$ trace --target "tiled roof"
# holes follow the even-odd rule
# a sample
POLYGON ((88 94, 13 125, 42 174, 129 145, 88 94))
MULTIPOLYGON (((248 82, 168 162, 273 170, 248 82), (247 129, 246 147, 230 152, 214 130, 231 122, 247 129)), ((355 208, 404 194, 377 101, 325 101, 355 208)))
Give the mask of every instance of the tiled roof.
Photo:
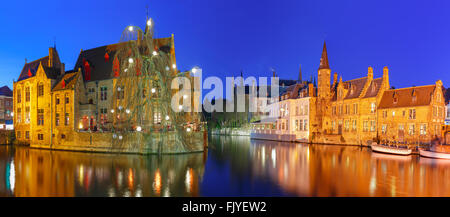
POLYGON ((432 95, 437 85, 427 85, 429 86, 411 87, 410 88, 394 89, 385 91, 380 102, 379 109, 387 108, 407 107, 414 106, 420 106, 429 105, 432 99, 432 95), (413 100, 414 96, 417 99, 413 100))
POLYGON ((363 77, 363 78, 356 79, 349 81, 344 82, 344 88, 348 89, 348 92, 344 99, 349 99, 358 98, 361 94, 367 81, 367 77, 363 77))
POLYGON ((373 80, 372 79, 371 85, 370 83, 369 87, 366 92, 365 96, 362 98, 376 97, 379 92, 380 88, 382 84, 382 78, 378 78, 373 80))
POLYGON ((12 91, 9 87, 5 85, 6 86, 1 87, 0 90, 0 96, 7 96, 12 97, 13 95, 12 91))
MULTIPOLYGON (((83 79, 85 79, 85 69, 83 65, 83 59, 88 62, 90 67, 91 73, 90 81, 103 80, 112 78, 113 59, 117 50, 122 43, 129 43, 127 42, 123 42, 121 43, 103 46, 87 50, 85 50, 80 53, 74 68, 74 71, 78 71, 78 68, 81 68, 83 79), (105 58, 105 53, 108 53, 109 58, 107 61, 105 58)), ((165 52, 169 52, 172 45, 172 38, 170 37, 168 38, 164 38, 154 39, 154 44, 161 50, 165 52)))
POLYGON ((79 72, 71 71, 67 71, 64 75, 56 84, 53 88, 52 91, 64 90, 69 89, 73 89, 78 77, 80 73, 79 72), (63 84, 63 79, 65 84, 64 86, 63 84))

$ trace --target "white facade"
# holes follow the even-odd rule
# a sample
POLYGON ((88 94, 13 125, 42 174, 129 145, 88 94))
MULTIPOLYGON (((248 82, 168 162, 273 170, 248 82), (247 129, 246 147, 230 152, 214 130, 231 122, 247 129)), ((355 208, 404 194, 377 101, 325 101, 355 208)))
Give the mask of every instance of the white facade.
POLYGON ((258 123, 253 124, 253 128, 251 137, 257 139, 264 139, 282 141, 290 141, 309 142, 310 129, 310 105, 311 97, 302 97, 304 98, 289 99, 267 105, 267 108, 269 112, 269 116, 258 123))

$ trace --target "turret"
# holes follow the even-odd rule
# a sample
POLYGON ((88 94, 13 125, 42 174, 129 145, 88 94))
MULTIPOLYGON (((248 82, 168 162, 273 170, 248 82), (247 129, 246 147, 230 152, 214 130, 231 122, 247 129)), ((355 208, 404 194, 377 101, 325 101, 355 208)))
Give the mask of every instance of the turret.
POLYGON ((331 71, 329 66, 327 54, 326 43, 324 42, 322 54, 318 71, 318 97, 321 98, 325 98, 329 96, 330 94, 330 87, 331 71))

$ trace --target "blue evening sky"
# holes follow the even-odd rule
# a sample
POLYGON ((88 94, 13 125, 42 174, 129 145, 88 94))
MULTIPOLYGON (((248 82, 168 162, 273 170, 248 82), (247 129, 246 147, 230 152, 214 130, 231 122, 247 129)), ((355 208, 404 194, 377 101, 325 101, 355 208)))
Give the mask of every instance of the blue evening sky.
POLYGON ((326 39, 331 69, 342 75, 344 80, 366 76, 368 66, 374 67, 375 78, 381 76, 383 66, 388 66, 390 70, 391 85, 398 88, 407 86, 433 84, 440 79, 444 82, 444 86, 449 87, 450 78, 450 1, 347 1, 253 0, 176 0, 76 1, 23 1, 3 1, 0 7, 0 85, 12 86, 13 79, 17 79, 26 58, 30 61, 48 55, 48 47, 53 46, 54 38, 62 61, 66 64, 66 70, 72 69, 81 49, 87 49, 118 42, 123 29, 130 24, 145 27, 146 6, 149 5, 149 14, 155 20, 156 37, 168 37, 173 33, 175 37, 176 56, 179 69, 186 70, 198 65, 202 68, 204 76, 238 76, 243 69, 245 76, 271 76, 270 68, 274 68, 281 78, 296 79, 298 75, 298 68, 301 63, 304 78, 309 78, 312 73, 316 76, 324 39, 326 39))

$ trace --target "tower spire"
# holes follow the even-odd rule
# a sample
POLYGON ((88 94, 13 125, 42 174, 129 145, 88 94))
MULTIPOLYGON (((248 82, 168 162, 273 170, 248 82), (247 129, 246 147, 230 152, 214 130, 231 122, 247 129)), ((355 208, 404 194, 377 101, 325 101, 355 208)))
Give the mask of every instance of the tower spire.
POLYGON ((299 72, 298 83, 302 83, 302 76, 301 65, 300 63, 299 72))
POLYGON ((324 41, 323 49, 322 54, 320 61, 320 64, 319 69, 329 69, 328 57, 327 56, 326 42, 324 41))

